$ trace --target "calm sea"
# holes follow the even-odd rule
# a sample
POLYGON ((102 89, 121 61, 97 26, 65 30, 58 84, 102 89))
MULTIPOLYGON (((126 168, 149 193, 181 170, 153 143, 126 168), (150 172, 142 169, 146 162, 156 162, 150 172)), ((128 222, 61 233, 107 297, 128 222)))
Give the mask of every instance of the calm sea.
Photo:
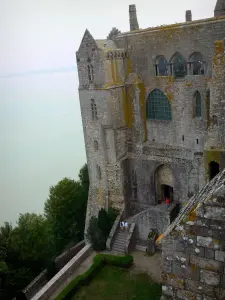
POLYGON ((0 194, 0 225, 5 221, 15 223, 20 213, 30 212, 43 213, 44 203, 48 196, 49 187, 56 184, 60 180, 65 177, 77 179, 79 170, 86 161, 86 155, 85 151, 79 101, 77 87, 77 80, 76 71, 65 73, 56 73, 33 75, 0 79, 0 194))

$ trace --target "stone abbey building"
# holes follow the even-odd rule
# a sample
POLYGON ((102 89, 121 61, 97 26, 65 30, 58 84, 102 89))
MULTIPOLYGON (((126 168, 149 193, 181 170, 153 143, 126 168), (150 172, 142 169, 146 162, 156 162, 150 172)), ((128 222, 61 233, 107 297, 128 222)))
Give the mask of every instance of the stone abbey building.
POLYGON ((106 39, 96 41, 87 29, 76 54, 79 77, 79 94, 90 181, 90 185, 86 225, 92 215, 96 215, 101 207, 107 208, 111 206, 124 210, 124 216, 129 221, 136 221, 140 240, 146 240, 150 228, 155 228, 161 234, 172 221, 182 207, 210 180, 225 167, 225 6, 225 0, 217 0, 213 18, 192 21, 192 11, 186 11, 186 23, 139 29, 135 5, 129 5, 130 32, 121 33, 114 28, 106 39), (167 197, 171 203, 168 208, 165 203, 167 197))

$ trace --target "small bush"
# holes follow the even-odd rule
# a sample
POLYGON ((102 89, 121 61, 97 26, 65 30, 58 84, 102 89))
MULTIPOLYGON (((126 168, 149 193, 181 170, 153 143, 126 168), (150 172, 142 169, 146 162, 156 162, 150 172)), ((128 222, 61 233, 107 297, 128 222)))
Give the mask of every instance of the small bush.
POLYGON ((92 245, 93 249, 97 251, 101 251, 105 249, 106 245, 106 239, 102 231, 99 227, 98 224, 98 220, 96 217, 92 217, 90 220, 89 226, 87 231, 87 235, 86 236, 88 240, 92 245))
POLYGON ((123 256, 117 256, 101 254, 99 254, 94 257, 93 263, 89 269, 83 274, 78 276, 68 284, 68 286, 54 299, 57 300, 69 300, 73 297, 75 292, 82 286, 89 283, 90 281, 105 264, 107 264, 119 267, 125 268, 129 268, 133 263, 133 258, 131 255, 123 256))

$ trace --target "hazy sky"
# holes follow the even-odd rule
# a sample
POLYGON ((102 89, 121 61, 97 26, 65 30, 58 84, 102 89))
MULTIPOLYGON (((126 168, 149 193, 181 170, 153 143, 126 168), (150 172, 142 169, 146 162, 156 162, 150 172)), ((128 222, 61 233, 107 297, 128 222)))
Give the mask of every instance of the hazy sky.
POLYGON ((91 32, 94 38, 99 39, 105 38, 113 26, 122 31, 129 31, 129 17, 128 12, 129 4, 136 4, 139 24, 141 28, 184 21, 186 9, 192 9, 193 19, 201 19, 213 16, 215 0, 159 0, 155 1, 139 0, 132 2, 125 0, 104 1, 46 0, 0 0, 0 193, 0 225, 4 220, 15 222, 19 213, 30 212, 42 212, 44 203, 47 197, 49 186, 55 184, 64 177, 77 178, 78 171, 86 160, 85 153, 78 95, 78 83, 75 60, 75 56, 86 27, 91 32))
MULTIPOLYGON (((0 75, 11 73, 22 72, 29 70, 52 69, 64 67, 70 67, 75 65, 75 58, 74 54, 78 47, 85 30, 87 27, 95 38, 105 38, 113 26, 115 26, 122 31, 127 31, 129 28, 128 5, 134 3, 129 0, 98 1, 88 0, 84 1, 72 0, 0 0, 0 75)), ((191 9, 193 14, 193 19, 212 17, 216 0, 172 0, 168 1, 164 0, 151 1, 143 0, 136 0, 136 4, 139 23, 141 28, 184 21, 185 15, 185 10, 191 9)))

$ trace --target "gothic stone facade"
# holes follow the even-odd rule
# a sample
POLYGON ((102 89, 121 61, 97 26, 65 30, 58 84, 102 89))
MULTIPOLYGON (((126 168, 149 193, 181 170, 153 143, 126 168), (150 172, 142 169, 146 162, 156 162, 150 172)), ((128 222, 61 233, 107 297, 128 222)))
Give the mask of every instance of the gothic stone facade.
POLYGON ((186 11, 186 23, 143 29, 139 29, 135 6, 131 5, 129 10, 131 31, 124 33, 110 33, 110 39, 95 40, 87 29, 76 54, 79 78, 79 95, 90 182, 86 226, 91 215, 96 215, 101 207, 107 208, 111 206, 124 210, 126 219, 148 211, 147 215, 143 214, 142 227, 155 227, 149 220, 149 212, 159 212, 161 220, 166 220, 158 230, 162 232, 169 224, 171 220, 164 204, 165 197, 170 198, 172 203, 179 203, 181 207, 216 174, 225 167, 225 57, 224 53, 225 23, 225 1, 217 1, 214 18, 192 21, 191 11, 186 11))

